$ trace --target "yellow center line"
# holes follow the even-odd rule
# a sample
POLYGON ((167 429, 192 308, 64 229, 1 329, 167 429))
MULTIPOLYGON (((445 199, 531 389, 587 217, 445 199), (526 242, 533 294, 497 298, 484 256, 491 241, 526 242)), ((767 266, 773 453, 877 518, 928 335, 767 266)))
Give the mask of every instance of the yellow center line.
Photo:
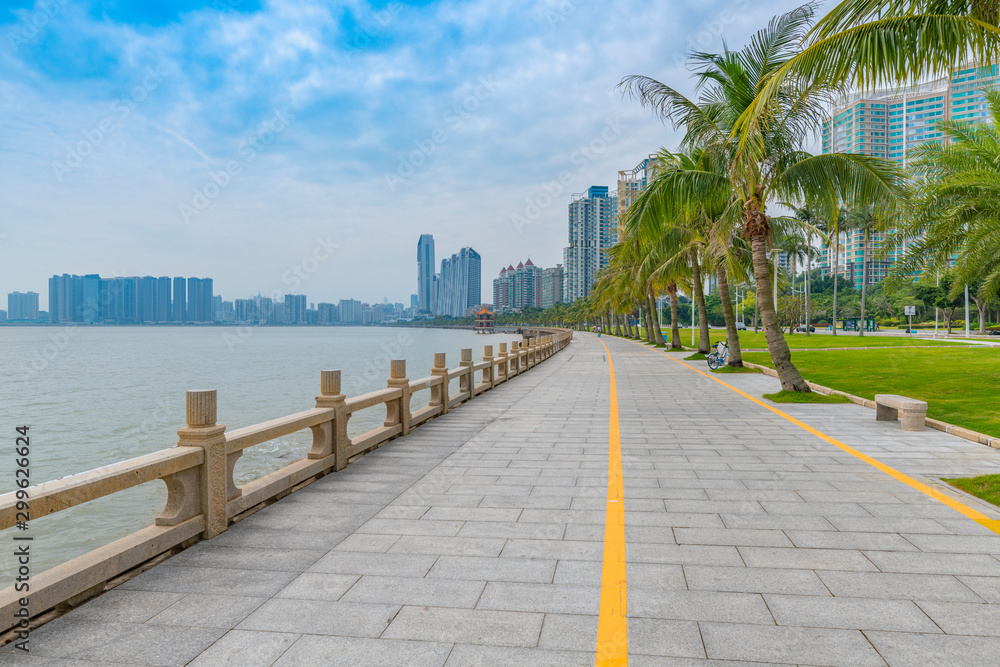
POLYGON ((620 667, 628 664, 627 612, 627 593, 625 547, 625 518, 622 457, 615 372, 611 354, 606 345, 598 339, 606 351, 610 374, 609 453, 608 464, 608 484, 599 618, 595 665, 599 667, 620 667))
POLYGON ((719 379, 667 354, 661 350, 656 350, 662 355, 714 381, 772 412, 817 437, 837 447, 847 453, 865 462, 888 475, 914 489, 940 502, 1000 535, 1000 520, 994 519, 931 487, 918 481, 875 459, 853 448, 751 395, 719 379))

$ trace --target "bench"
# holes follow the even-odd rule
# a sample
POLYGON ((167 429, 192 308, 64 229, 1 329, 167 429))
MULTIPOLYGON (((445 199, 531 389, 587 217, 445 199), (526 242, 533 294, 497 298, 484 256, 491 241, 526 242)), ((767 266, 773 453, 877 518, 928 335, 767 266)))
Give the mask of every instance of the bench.
POLYGON ((903 431, 924 431, 927 408, 926 402, 898 395, 879 394, 875 396, 877 421, 896 421, 899 417, 903 431))

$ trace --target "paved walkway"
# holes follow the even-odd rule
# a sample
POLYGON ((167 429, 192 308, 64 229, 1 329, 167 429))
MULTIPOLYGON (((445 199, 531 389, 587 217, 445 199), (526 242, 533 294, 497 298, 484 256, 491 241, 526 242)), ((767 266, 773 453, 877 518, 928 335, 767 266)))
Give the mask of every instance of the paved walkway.
MULTIPOLYGON (((616 366, 625 490, 629 661, 633 665, 720 665, 750 663, 829 665, 995 665, 1000 657, 1000 536, 736 393, 653 350, 620 339, 579 335, 569 348, 539 367, 244 520, 33 633, 31 658, 0 652, 0 663, 18 665, 156 664, 161 665, 594 665, 598 621, 608 484, 609 378, 604 342, 616 366)), ((782 411, 916 479, 942 488, 935 477, 1000 471, 1000 452, 938 432, 902 433, 896 424, 875 422, 873 411, 851 405, 783 406, 782 411)), ((776 380, 756 375, 728 375, 725 381, 753 395, 775 390, 776 380)), ((951 491, 947 492, 992 517, 1000 517, 993 507, 951 491)))

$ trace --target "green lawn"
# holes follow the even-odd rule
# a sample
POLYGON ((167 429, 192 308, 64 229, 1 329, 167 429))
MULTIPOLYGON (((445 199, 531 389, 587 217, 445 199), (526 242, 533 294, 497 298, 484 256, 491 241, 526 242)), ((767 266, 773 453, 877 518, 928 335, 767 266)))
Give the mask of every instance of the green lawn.
MULTIPOLYGON (((915 346, 941 346, 962 344, 950 341, 931 341, 908 338, 904 336, 895 336, 867 335, 862 337, 854 333, 839 332, 837 336, 817 331, 807 336, 803 333, 791 334, 785 333, 785 338, 791 349, 845 347, 892 347, 915 346)), ((752 331, 740 331, 740 343, 742 348, 757 349, 766 349, 767 345, 763 332, 756 334, 752 331)), ((710 329, 710 337, 712 344, 727 338, 723 329, 710 329)), ((691 328, 681 329, 681 345, 691 347, 691 328)), ((663 334, 669 343, 670 332, 668 328, 663 334)), ((695 337, 697 346, 697 330, 695 337)))
MULTIPOLYGON (((835 351, 824 352, 816 351, 793 354, 793 361, 808 381, 871 399, 878 393, 894 393, 926 401, 928 405, 928 416, 995 436, 1000 436, 1000 411, 995 410, 1000 401, 1000 348, 980 348, 930 349, 904 348, 877 350, 835 351)), ((745 361, 772 366, 769 355, 764 351, 744 354, 745 361)))
POLYGON ((948 479, 942 478, 943 480, 964 491, 996 505, 1000 506, 1000 475, 993 474, 970 478, 960 478, 948 479))

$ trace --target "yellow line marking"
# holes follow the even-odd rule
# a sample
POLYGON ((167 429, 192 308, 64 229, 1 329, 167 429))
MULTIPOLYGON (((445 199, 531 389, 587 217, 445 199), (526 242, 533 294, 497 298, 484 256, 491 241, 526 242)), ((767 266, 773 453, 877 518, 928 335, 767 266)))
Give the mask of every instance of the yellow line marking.
POLYGON ((601 590, 595 665, 599 667, 622 667, 628 665, 627 610, 627 592, 625 546, 625 521, 623 473, 617 392, 614 366, 610 351, 604 343, 598 339, 606 351, 610 375, 609 452, 608 465, 608 485, 601 590))
POLYGON ((918 491, 940 502, 1000 535, 1000 520, 994 519, 931 487, 926 485, 851 447, 749 394, 721 380, 657 349, 662 355, 724 386, 814 435, 865 462, 888 475, 918 491))

